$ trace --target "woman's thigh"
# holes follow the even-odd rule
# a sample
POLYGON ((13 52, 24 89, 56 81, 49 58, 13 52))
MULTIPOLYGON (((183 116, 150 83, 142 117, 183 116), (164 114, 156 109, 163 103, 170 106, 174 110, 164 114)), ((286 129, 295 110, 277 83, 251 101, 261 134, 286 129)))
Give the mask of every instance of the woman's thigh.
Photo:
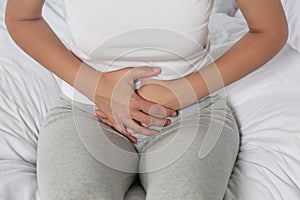
POLYGON ((125 138, 116 134, 112 129, 98 122, 96 118, 92 116, 89 108, 79 104, 72 105, 65 97, 59 100, 49 113, 41 128, 38 144, 37 171, 38 185, 42 200, 66 199, 71 200, 88 200, 109 199, 119 200, 123 199, 125 194, 135 178, 135 172, 138 165, 138 158, 134 146, 125 138), (112 141, 110 145, 115 146, 127 152, 131 152, 131 156, 136 155, 135 159, 129 158, 120 158, 119 151, 111 151, 108 147, 107 140, 112 141), (122 171, 112 164, 120 162, 120 160, 129 162, 126 169, 122 171))
POLYGON ((239 147, 239 134, 237 125, 231 111, 222 97, 217 95, 210 98, 206 98, 199 103, 182 110, 177 118, 170 127, 162 130, 162 134, 149 140, 142 149, 141 159, 139 167, 141 172, 140 176, 141 182, 147 193, 146 200, 162 199, 166 200, 170 199, 205 200, 222 200, 224 193, 235 162, 239 147))

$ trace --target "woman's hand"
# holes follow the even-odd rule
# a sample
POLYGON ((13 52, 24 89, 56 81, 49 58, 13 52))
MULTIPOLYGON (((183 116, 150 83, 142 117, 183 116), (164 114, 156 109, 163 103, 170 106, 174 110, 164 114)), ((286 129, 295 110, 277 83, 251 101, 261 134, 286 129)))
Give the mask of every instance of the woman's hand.
POLYGON ((114 128, 133 142, 136 142, 136 138, 129 133, 138 133, 146 135, 153 135, 159 132, 146 127, 152 125, 157 126, 164 126, 169 124, 171 120, 165 120, 169 116, 174 116, 177 114, 174 110, 165 108, 152 102, 147 101, 140 97, 135 91, 135 82, 140 79, 155 76, 160 73, 160 68, 146 67, 139 67, 135 68, 127 68, 111 72, 103 73, 99 81, 95 96, 95 104, 99 107, 99 111, 94 112, 105 122, 114 128))
POLYGON ((192 87, 185 77, 179 79, 173 80, 159 80, 147 78, 141 80, 142 84, 140 88, 137 91, 138 94, 145 99, 175 110, 181 109, 198 101, 197 97, 192 87))
POLYGON ((147 100, 164 106, 175 110, 179 110, 181 107, 179 101, 179 94, 175 94, 172 90, 170 85, 172 85, 172 81, 164 80, 166 81, 157 80, 153 80, 153 81, 142 85, 137 91, 138 94, 143 98, 147 100))

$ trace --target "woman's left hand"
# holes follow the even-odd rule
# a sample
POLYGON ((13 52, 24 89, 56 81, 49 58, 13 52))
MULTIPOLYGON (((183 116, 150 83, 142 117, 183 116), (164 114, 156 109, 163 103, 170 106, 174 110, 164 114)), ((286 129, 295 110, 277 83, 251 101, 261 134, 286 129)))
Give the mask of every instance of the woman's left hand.
POLYGON ((173 80, 158 80, 150 78, 145 78, 141 80, 141 87, 137 91, 138 94, 145 99, 175 110, 178 110, 188 106, 198 101, 197 96, 192 86, 188 80, 185 77, 173 80))
POLYGON ((177 80, 162 80, 148 79, 144 79, 141 86, 140 87, 137 91, 138 94, 143 98, 147 100, 158 104, 175 110, 179 110, 182 106, 180 104, 180 94, 173 89, 174 87, 178 89, 179 85, 177 87, 176 84, 180 82, 177 80))

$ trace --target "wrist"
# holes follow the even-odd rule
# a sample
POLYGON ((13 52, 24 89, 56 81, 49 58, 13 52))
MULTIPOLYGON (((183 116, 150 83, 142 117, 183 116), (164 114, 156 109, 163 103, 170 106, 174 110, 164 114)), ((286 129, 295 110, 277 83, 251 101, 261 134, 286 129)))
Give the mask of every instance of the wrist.
POLYGON ((99 82, 103 74, 102 72, 98 71, 84 63, 82 63, 82 64, 79 68, 76 74, 76 77, 74 81, 74 85, 73 87, 75 88, 83 94, 92 101, 95 102, 95 97, 99 82))
POLYGON ((187 81, 192 89, 194 94, 195 95, 197 100, 199 100, 203 98, 209 94, 208 84, 209 84, 206 79, 203 78, 203 74, 200 70, 196 72, 189 75, 185 77, 187 81))
POLYGON ((183 78, 171 81, 170 88, 174 94, 176 94, 177 101, 179 102, 180 108, 183 108, 188 106, 198 101, 198 98, 194 88, 187 77, 183 77, 183 78))

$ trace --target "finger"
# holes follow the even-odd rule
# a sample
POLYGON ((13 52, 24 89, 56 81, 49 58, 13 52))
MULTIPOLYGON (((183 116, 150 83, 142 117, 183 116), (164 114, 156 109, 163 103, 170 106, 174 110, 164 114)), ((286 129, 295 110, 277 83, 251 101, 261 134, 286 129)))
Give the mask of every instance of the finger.
POLYGON ((123 135, 128 138, 131 142, 136 143, 137 143, 137 138, 128 133, 124 133, 123 135))
POLYGON ((137 99, 138 103, 139 103, 138 108, 145 113, 146 113, 155 117, 160 118, 173 117, 177 116, 177 114, 176 110, 170 109, 172 108, 167 108, 158 104, 153 103, 145 100, 143 99, 138 95, 137 99))
POLYGON ((131 142, 136 143, 137 143, 137 138, 128 133, 127 130, 124 129, 124 127, 122 127, 116 123, 113 124, 113 125, 116 130, 121 134, 123 135, 131 141, 131 142))
POLYGON ((107 119, 106 115, 100 110, 94 110, 93 113, 94 116, 104 119, 107 119))
POLYGON ((122 133, 122 135, 123 135, 131 141, 131 142, 136 143, 137 143, 137 138, 128 133, 122 133))
MULTIPOLYGON (((120 127, 122 126, 119 126, 113 119, 112 121, 108 119, 102 119, 101 121, 107 125, 112 127, 119 133, 123 135, 132 142, 135 143, 137 143, 137 138, 129 134, 132 134, 130 133, 129 133, 125 130, 120 127)), ((130 131, 132 131, 131 129, 130 131)))
POLYGON ((147 127, 149 126, 147 124, 141 123, 142 126, 147 127))
POLYGON ((106 119, 102 119, 102 123, 103 122, 109 126, 113 127, 113 124, 110 120, 106 119))
POLYGON ((133 80, 137 80, 141 78, 144 78, 156 76, 161 73, 161 69, 158 67, 150 67, 147 66, 143 67, 137 67, 133 68, 130 72, 130 74, 133 80))
POLYGON ((159 131, 155 130, 145 127, 143 127, 137 123, 132 120, 130 120, 126 123, 127 129, 131 129, 134 133, 136 133, 144 135, 151 136, 159 133, 159 131))
POLYGON ((135 112, 132 114, 132 118, 138 122, 143 126, 145 127, 152 126, 157 126, 162 127, 167 126, 171 123, 171 119, 159 118, 152 116, 151 116, 140 111, 137 112, 135 112))
POLYGON ((131 134, 135 134, 136 133, 132 130, 128 128, 127 129, 127 133, 131 134))
POLYGON ((139 82, 140 86, 139 84, 140 87, 151 83, 152 84, 161 84, 161 82, 159 82, 155 79, 151 78, 140 78, 139 80, 140 84, 139 82))

